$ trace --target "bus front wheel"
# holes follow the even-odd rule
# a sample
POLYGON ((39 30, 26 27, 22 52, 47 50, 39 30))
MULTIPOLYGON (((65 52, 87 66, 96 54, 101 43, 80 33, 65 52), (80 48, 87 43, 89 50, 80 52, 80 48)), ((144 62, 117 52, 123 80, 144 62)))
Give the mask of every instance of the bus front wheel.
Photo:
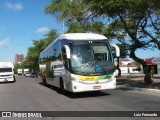
POLYGON ((46 86, 47 85, 46 81, 46 77, 44 75, 43 78, 43 85, 46 86))
POLYGON ((64 88, 64 83, 62 78, 60 78, 60 90, 61 94, 66 94, 66 90, 64 88))

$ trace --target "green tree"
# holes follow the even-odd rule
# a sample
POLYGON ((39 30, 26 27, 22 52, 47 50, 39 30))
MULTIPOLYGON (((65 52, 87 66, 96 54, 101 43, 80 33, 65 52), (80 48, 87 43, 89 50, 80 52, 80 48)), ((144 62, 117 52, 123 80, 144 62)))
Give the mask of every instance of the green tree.
POLYGON ((29 47, 28 50, 25 62, 26 63, 30 66, 28 67, 31 68, 33 70, 38 70, 38 65, 39 61, 38 63, 39 57, 39 53, 44 49, 44 45, 45 43, 43 39, 39 40, 35 40, 31 41, 33 42, 33 47, 29 47))
POLYGON ((120 49, 120 58, 126 58, 129 54, 129 52, 128 45, 124 44, 120 43, 122 44, 118 43, 117 44, 120 49))
POLYGON ((17 69, 24 69, 24 67, 23 63, 18 64, 18 63, 14 65, 14 73, 17 73, 17 69))
POLYGON ((52 29, 49 33, 45 35, 45 41, 44 48, 45 48, 59 36, 57 32, 57 31, 52 29))
POLYGON ((160 49, 160 40, 159 36, 160 32, 160 21, 158 13, 159 11, 159 5, 156 4, 160 2, 157 0, 151 0, 153 1, 147 0, 103 0, 99 1, 95 0, 85 0, 85 4, 89 6, 88 11, 90 11, 95 14, 96 17, 102 16, 106 16, 105 19, 108 19, 108 16, 111 20, 111 23, 107 26, 106 31, 104 34, 113 38, 116 38, 119 42, 128 46, 129 54, 130 57, 137 62, 143 65, 145 74, 144 81, 149 84, 152 83, 151 77, 147 65, 144 60, 139 58, 135 55, 135 51, 139 49, 147 49, 152 48, 150 49, 156 48, 160 49))
POLYGON ((45 39, 35 40, 32 41, 33 46, 28 48, 28 50, 26 58, 24 62, 24 64, 33 70, 34 70, 34 71, 39 69, 39 56, 40 52, 41 52, 52 42, 58 37, 57 31, 55 30, 51 30, 46 36, 45 34, 45 39))
POLYGON ((123 57, 128 53, 131 58, 137 62, 143 65, 145 74, 144 81, 148 84, 152 83, 151 77, 147 65, 144 60, 139 58, 135 55, 135 51, 139 49, 160 49, 160 21, 159 17, 160 9, 159 11, 160 5, 159 0, 151 0, 153 1, 147 0, 99 0, 101 1, 93 0, 78 0, 80 1, 72 0, 53 0, 51 4, 45 8, 46 13, 50 14, 55 15, 58 21, 64 21, 69 27, 69 32, 79 32, 77 31, 84 32, 95 32, 103 34, 109 38, 116 39, 121 43, 120 47, 126 46, 125 51, 123 57))
POLYGON ((83 2, 83 0, 52 0, 52 3, 48 6, 45 9, 46 14, 50 14, 55 16, 59 22, 64 22, 67 27, 68 27, 68 31, 66 32, 92 32, 101 33, 103 29, 104 25, 101 21, 103 20, 98 18, 98 19, 93 17, 94 13, 93 15, 90 11, 87 10, 88 6, 86 6, 83 2))

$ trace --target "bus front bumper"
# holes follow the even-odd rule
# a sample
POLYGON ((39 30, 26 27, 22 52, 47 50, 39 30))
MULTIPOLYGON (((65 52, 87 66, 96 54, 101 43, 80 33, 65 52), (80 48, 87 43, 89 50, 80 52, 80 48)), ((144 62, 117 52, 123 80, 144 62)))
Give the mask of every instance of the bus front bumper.
POLYGON ((70 91, 75 92, 80 92, 93 91, 97 91, 111 89, 115 89, 116 87, 116 79, 114 79, 105 83, 94 84, 90 84, 81 83, 73 81, 72 80, 72 84, 71 87, 72 85, 72 90, 70 91))

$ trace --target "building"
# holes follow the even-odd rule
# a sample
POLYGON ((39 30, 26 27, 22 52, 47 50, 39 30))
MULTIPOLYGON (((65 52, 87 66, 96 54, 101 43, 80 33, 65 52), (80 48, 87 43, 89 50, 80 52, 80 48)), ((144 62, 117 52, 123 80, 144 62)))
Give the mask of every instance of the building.
POLYGON ((153 70, 154 72, 154 74, 160 74, 160 57, 157 57, 153 58, 149 58, 145 59, 145 63, 146 62, 148 66, 150 71, 153 70))
POLYGON ((120 66, 121 74, 125 74, 134 73, 139 73, 141 72, 137 70, 138 66, 139 65, 137 65, 133 62, 132 62, 127 59, 120 59, 119 62, 120 62, 120 66))
POLYGON ((16 54, 15 57, 15 64, 17 64, 18 62, 18 64, 23 62, 24 60, 24 54, 16 54))

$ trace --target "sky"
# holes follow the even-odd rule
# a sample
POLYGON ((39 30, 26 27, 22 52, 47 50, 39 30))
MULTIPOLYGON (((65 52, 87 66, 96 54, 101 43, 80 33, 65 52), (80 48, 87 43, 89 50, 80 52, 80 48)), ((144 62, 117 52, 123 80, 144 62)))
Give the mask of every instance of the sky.
MULTIPOLYGON (((15 54, 23 54, 26 56, 28 48, 32 46, 32 40, 36 40, 43 39, 46 34, 52 29, 58 30, 56 31, 60 34, 64 33, 63 32, 63 28, 62 23, 57 22, 55 17, 48 14, 45 14, 45 7, 51 3, 51 0, 4 0, 0 0, 0 51, 0 61, 14 61, 15 59, 15 54)), ((158 57, 160 56, 160 52, 157 50, 151 51, 147 50, 143 51, 144 50, 138 50, 136 53, 137 56, 143 59, 153 57, 158 57)))
POLYGON ((52 29, 56 29, 59 34, 62 34, 63 32, 61 23, 58 23, 54 17, 48 14, 47 13, 46 15, 44 10, 46 6, 50 4, 51 0, 31 0, 33 1, 27 0, 0 0, 0 48, 0 52, 1 56, 0 57, 0 61, 14 61, 15 59, 15 54, 23 54, 26 56, 28 48, 32 46, 32 40, 38 40, 42 38, 52 29))

